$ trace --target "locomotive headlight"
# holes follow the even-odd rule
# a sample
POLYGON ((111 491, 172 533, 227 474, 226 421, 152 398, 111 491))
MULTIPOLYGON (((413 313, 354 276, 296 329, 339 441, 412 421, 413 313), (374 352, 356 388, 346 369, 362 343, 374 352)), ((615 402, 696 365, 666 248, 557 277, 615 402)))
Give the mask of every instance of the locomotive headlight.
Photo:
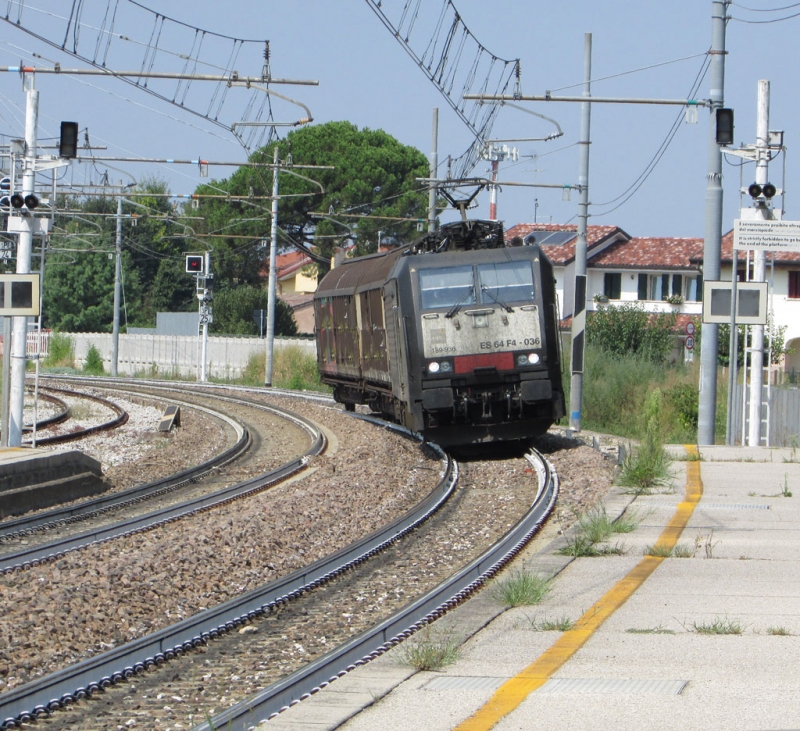
POLYGON ((517 365, 520 366, 534 365, 540 363, 540 356, 536 353, 531 353, 529 354, 519 354, 517 357, 517 365))
POLYGON ((448 373, 452 371, 452 363, 448 361, 444 361, 438 362, 434 361, 429 363, 427 368, 429 373, 433 374, 440 373, 448 373))
POLYGON ((537 364, 540 362, 540 358, 539 354, 535 353, 531 353, 528 357, 528 362, 531 364, 537 364))

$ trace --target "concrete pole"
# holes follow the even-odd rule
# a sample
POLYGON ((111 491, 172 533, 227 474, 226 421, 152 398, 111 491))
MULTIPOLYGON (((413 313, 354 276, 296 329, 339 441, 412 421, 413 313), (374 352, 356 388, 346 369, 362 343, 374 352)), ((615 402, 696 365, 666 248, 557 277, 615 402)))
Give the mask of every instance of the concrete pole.
MULTIPOLYGON (((28 317, 13 317, 11 352, 11 381, 9 411, 9 447, 21 447, 23 421, 26 366, 26 346, 28 317)), ((26 144, 22 188, 22 196, 34 194, 35 163, 37 148, 37 138, 39 95, 35 88, 35 78, 33 74, 24 74, 24 81, 26 92, 26 121, 25 140, 26 144)), ((18 237, 16 273, 30 273, 33 235, 33 215, 22 216, 24 225, 18 237)))
MULTIPOLYGON (((723 204, 721 147, 716 143, 716 109, 724 107, 724 71, 726 16, 728 0, 712 0, 712 41, 710 71, 711 75, 709 141, 703 269, 703 279, 707 281, 720 280, 720 271, 723 204)), ((715 441, 718 341, 719 329, 717 324, 704 324, 701 342, 701 366, 698 417, 697 445, 713 445, 715 441)))
MULTIPOLYGON (((761 434, 764 338, 764 325, 754 325, 752 330, 751 353, 748 446, 759 446, 761 442, 761 434)), ((768 80, 759 80, 758 85, 756 143, 756 163, 755 182, 763 187, 768 181, 769 142, 768 138, 769 124, 770 84, 768 80)), ((766 273, 766 253, 764 249, 754 250, 753 281, 764 282, 766 273)), ((764 219, 772 219, 772 210, 767 207, 766 201, 757 201, 757 215, 764 219)))
POLYGON ((584 85, 583 96, 588 100, 581 103, 580 167, 578 181, 580 186, 575 263, 574 303, 572 325, 572 348, 570 410, 570 428, 580 432, 582 424, 582 402, 586 314, 587 266, 588 196, 591 111, 591 66, 592 35, 588 32, 585 36, 584 72, 584 85))
MULTIPOLYGON (((432 180, 438 179, 438 108, 433 108, 432 136, 432 149, 430 159, 429 175, 432 180)), ((438 191, 435 183, 432 183, 429 192, 428 217, 428 232, 433 233, 436 229, 436 204, 438 191)))
POLYGON ((278 223, 279 165, 279 152, 277 144, 274 149, 273 162, 274 166, 271 214, 271 237, 269 263, 267 324, 266 347, 265 380, 265 386, 272 387, 274 344, 277 277, 276 269, 277 263, 278 223))
POLYGON ((118 374, 119 341, 120 319, 121 281, 121 252, 122 230, 122 197, 118 198, 116 221, 115 262, 112 337, 111 376, 116 378, 118 374))
POLYGON ((208 293, 208 283, 210 275, 210 252, 206 251, 205 254, 203 274, 204 277, 203 298, 200 304, 200 310, 202 314, 202 323, 201 328, 202 332, 201 339, 201 374, 200 379, 204 384, 207 380, 207 373, 208 331, 209 306, 208 293))
POLYGON ((491 178, 492 184, 490 188, 489 220, 497 221, 497 187, 496 183, 499 164, 499 160, 493 159, 491 162, 491 178))

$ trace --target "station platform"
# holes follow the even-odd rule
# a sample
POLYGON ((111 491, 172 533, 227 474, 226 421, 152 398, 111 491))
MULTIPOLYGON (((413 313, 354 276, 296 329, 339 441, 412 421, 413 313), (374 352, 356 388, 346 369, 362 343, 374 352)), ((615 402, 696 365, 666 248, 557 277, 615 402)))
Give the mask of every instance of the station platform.
POLYGON ((98 494, 107 490, 109 485, 103 480, 101 462, 78 450, 70 449, 51 450, 23 447, 0 448, 0 517, 7 517, 21 514, 30 510, 49 507, 72 500, 98 494))
POLYGON ((611 543, 625 550, 619 555, 572 558, 555 553, 568 540, 551 523, 511 567, 553 577, 551 591, 539 605, 506 609, 485 590, 430 626, 430 639, 451 637, 463 640, 457 661, 436 672, 414 670, 406 662, 402 645, 351 673, 257 728, 272 731, 373 731, 377 729, 432 731, 571 729, 610 731, 654 729, 800 729, 800 455, 789 449, 670 446, 674 457, 672 487, 637 496, 615 487, 604 503, 612 518, 627 510, 639 523, 634 532, 612 536, 611 543), (543 630, 543 625, 567 619, 573 626, 567 631, 543 630))

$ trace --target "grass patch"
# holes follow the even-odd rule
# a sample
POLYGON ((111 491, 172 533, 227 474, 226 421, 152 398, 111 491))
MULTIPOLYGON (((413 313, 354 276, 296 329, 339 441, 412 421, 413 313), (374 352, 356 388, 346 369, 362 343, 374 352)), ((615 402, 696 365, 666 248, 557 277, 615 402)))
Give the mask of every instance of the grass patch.
POLYGON ((557 554, 575 557, 592 557, 608 555, 621 555, 625 553, 624 546, 617 544, 613 546, 607 545, 597 545, 605 542, 614 534, 633 532, 638 527, 640 520, 638 513, 634 511, 628 512, 616 520, 610 519, 604 506, 592 510, 578 517, 576 532, 568 541, 566 545, 558 550, 557 554))
POLYGON ((512 607, 532 605, 541 602, 551 589, 551 581, 523 571, 515 571, 507 576, 496 581, 492 590, 492 595, 497 601, 512 607))
POLYGON ((665 558, 673 557, 674 548, 661 544, 657 543, 645 548, 644 555, 665 558))
MULTIPOLYGON (((274 349, 273 360, 272 385, 279 388, 295 390, 329 391, 330 389, 322 384, 319 378, 316 359, 303 349, 296 346, 289 346, 274 349)), ((243 385, 263 386, 265 382, 266 359, 264 354, 252 354, 249 359, 247 365, 243 370, 241 378, 236 380, 243 385)))
POLYGON ((768 635, 779 636, 791 636, 792 633, 785 627, 769 627, 766 631, 768 635))
POLYGON ((449 636, 434 636, 427 627, 425 632, 404 643, 402 647, 403 658, 406 663, 419 670, 435 671, 458 660, 461 641, 449 636))
POLYGON ((697 553, 690 547, 684 544, 677 544, 674 549, 672 553, 673 557, 680 558, 693 558, 697 553))
POLYGON ((564 632, 573 629, 575 623, 568 616, 564 615, 557 618, 543 618, 539 621, 535 616, 530 620, 531 628, 536 631, 557 631, 564 632))
POLYGON ((583 536, 578 535, 569 540, 566 546, 561 548, 556 551, 557 555, 562 555, 576 557, 595 557, 617 555, 624 555, 626 552, 625 546, 618 543, 613 545, 596 545, 583 536))
POLYGON ((635 634, 644 634, 648 635, 659 634, 668 634, 673 635, 677 633, 673 630, 667 629, 660 625, 653 628, 630 628, 626 630, 626 633, 635 634))
POLYGON ((743 632, 743 627, 740 622, 726 618, 717 617, 713 620, 705 623, 700 623, 694 622, 690 627, 691 630, 699 634, 712 635, 741 635, 743 632))

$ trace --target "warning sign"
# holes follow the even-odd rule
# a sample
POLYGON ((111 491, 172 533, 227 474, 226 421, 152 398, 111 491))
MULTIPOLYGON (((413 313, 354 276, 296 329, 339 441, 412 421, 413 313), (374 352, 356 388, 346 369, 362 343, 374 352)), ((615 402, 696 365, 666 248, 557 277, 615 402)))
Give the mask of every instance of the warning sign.
POLYGON ((734 225, 733 247, 738 250, 759 249, 777 251, 800 251, 800 221, 770 220, 746 220, 736 219, 734 225))

